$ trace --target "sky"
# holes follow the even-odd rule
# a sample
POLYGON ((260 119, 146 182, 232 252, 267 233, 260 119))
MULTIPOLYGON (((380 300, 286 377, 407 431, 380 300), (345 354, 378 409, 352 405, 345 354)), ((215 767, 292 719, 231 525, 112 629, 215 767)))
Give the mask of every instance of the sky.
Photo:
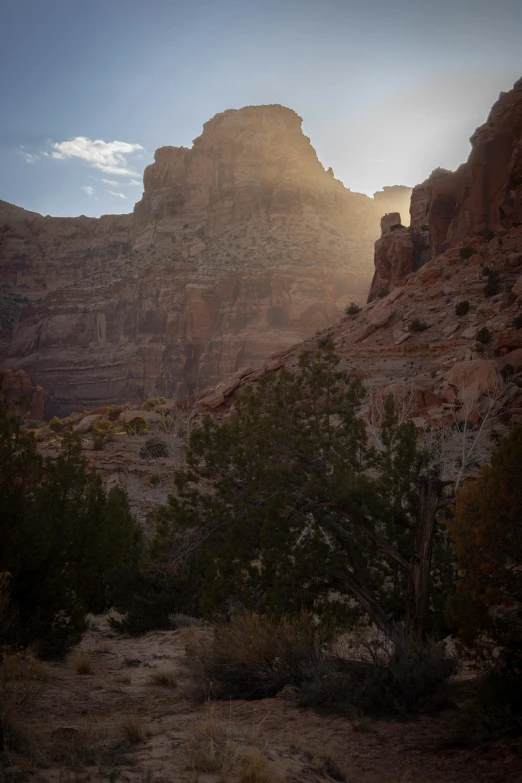
POLYGON ((469 135, 485 120, 493 102, 522 75, 522 0, 254 0, 0 0, 0 199, 45 214, 65 216, 129 212, 141 196, 143 168, 152 161, 155 148, 167 145, 190 146, 206 121, 222 110, 256 104, 280 103, 297 111, 323 165, 350 189, 370 194, 388 184, 416 185, 438 166, 454 169, 469 155, 469 135))

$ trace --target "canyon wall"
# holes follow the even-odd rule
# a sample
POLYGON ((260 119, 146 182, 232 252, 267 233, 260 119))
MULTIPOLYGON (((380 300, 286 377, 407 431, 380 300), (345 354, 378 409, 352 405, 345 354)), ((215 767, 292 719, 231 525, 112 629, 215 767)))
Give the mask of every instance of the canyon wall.
POLYGON ((70 218, 45 217, 0 203, 0 268, 4 285, 0 306, 3 348, 8 366, 23 369, 45 390, 47 415, 126 400, 136 402, 157 394, 178 395, 213 384, 244 366, 261 366, 276 351, 283 350, 336 321, 350 301, 363 302, 371 279, 373 251, 382 212, 403 205, 408 188, 386 188, 374 199, 350 191, 321 165, 309 139, 302 133, 300 117, 290 109, 275 105, 225 111, 208 122, 191 148, 163 147, 156 151, 154 162, 144 171, 144 192, 132 215, 70 218))
POLYGON ((397 286, 403 285, 409 274, 415 272, 426 262, 474 235, 487 237, 522 225, 522 78, 509 92, 501 94, 491 110, 486 122, 475 131, 470 140, 472 147, 468 160, 454 172, 437 168, 426 181, 414 188, 411 196, 409 229, 398 225, 391 232, 383 231, 375 249, 375 273, 370 290, 369 301, 397 286))

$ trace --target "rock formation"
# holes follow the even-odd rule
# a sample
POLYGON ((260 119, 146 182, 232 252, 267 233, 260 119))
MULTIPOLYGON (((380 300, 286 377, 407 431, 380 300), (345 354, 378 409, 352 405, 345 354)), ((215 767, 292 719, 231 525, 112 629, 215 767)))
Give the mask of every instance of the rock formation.
POLYGON ((105 216, 99 219, 43 217, 5 204, 0 205, 0 267, 10 292, 29 298, 28 303, 5 305, 4 345, 9 341, 7 365, 22 368, 46 390, 47 414, 65 414, 75 409, 127 400, 136 402, 159 393, 173 395, 214 384, 244 366, 261 366, 273 352, 282 350, 334 322, 351 300, 362 302, 370 282, 372 250, 383 205, 392 210, 404 200, 405 188, 386 188, 376 200, 351 192, 321 165, 295 111, 279 106, 255 106, 223 112, 207 122, 192 148, 162 147, 144 173, 144 194, 133 215, 105 216))
POLYGON ((370 292, 370 301, 382 292, 404 283, 408 274, 416 271, 422 264, 473 235, 491 236, 503 229, 510 229, 522 224, 522 78, 509 92, 501 94, 491 110, 487 120, 471 137, 472 149, 467 162, 454 172, 437 168, 427 180, 413 189, 410 207, 410 229, 397 229, 391 234, 384 232, 376 247, 376 269, 370 292))

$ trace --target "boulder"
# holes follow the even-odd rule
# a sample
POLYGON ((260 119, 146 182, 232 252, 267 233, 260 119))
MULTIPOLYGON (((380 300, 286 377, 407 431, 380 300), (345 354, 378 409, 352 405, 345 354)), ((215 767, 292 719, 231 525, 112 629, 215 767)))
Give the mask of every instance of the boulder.
POLYGON ((522 368, 522 348, 518 348, 499 358, 496 362, 498 368, 501 369, 507 365, 511 365, 513 367, 518 370, 522 368))
POLYGON ((374 324, 369 323, 362 326, 356 330, 349 336, 350 342, 355 343, 361 342, 369 336, 374 332, 376 328, 374 324))
POLYGON ((500 386, 502 381, 495 361, 483 359, 473 359, 475 360, 456 362, 446 375, 446 382, 457 389, 459 399, 463 402, 473 399, 477 400, 482 394, 495 392, 500 386))
POLYGON ((505 348, 512 350, 519 348, 522 348, 522 330, 506 330, 498 333, 495 338, 495 346, 498 351, 505 348))
POLYGON ((73 426, 73 430, 79 434, 85 434, 91 431, 96 420, 103 417, 103 413, 94 413, 86 416, 81 419, 79 423, 73 426))
POLYGON ((511 290, 513 294, 515 294, 517 297, 522 295, 522 274, 517 280, 513 286, 511 290))
POLYGON ((225 398, 224 394, 220 391, 216 391, 209 395, 204 397, 198 401, 197 406, 200 410, 210 410, 218 407, 224 402, 225 398))

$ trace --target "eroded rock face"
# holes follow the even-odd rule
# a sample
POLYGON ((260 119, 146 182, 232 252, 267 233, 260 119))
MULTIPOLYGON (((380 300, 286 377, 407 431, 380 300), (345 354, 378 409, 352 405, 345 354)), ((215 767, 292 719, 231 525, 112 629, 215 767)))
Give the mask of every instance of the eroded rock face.
POLYGON ((454 172, 439 168, 433 171, 428 179, 413 189, 410 204, 410 230, 385 227, 375 247, 375 274, 370 291, 369 301, 384 291, 403 284, 409 274, 418 270, 421 265, 463 242, 464 239, 481 235, 488 241, 500 230, 507 230, 522 224, 522 78, 514 86, 512 90, 501 95, 493 107, 486 122, 471 136, 472 150, 467 161, 454 172))
MULTIPOLYGON (((262 106, 226 111, 207 122, 192 148, 163 147, 156 151, 155 160, 144 172, 144 194, 132 215, 85 218, 46 218, 9 206, 4 206, 1 264, 11 285, 32 299, 22 312, 17 326, 11 328, 8 365, 24 368, 46 391, 47 415, 128 400, 137 402, 156 394, 179 395, 214 384, 246 365, 260 366, 271 356, 336 321, 350 301, 363 302, 370 282, 373 250, 383 203, 350 191, 321 165, 295 111, 279 106, 262 106)), ((404 201, 404 188, 389 188, 382 196, 392 210, 395 196, 404 201)))

